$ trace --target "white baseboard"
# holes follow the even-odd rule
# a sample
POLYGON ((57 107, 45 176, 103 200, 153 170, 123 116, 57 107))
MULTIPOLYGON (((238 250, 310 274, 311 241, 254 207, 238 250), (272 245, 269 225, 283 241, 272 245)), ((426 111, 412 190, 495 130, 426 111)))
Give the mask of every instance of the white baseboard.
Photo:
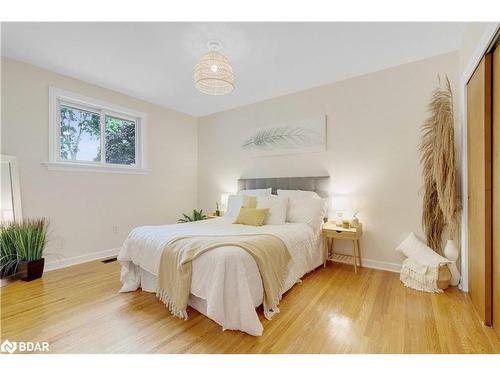
POLYGON ((0 288, 5 286, 13 282, 14 282, 14 280, 10 278, 5 278, 7 279, 0 279, 0 288))
MULTIPOLYGON (((368 259, 362 258, 362 265, 364 268, 368 268, 393 272, 399 273, 401 269, 402 265, 397 263, 392 263, 375 260, 368 259)), ((340 262, 340 263, 352 265, 352 261, 350 258, 349 260, 335 259, 335 262, 340 262)))
POLYGON ((362 263, 363 267, 376 269, 399 273, 402 265, 397 263, 392 263, 374 260, 368 259, 362 259, 362 263))
MULTIPOLYGON (((44 271, 50 271, 96 260, 113 257, 118 255, 120 248, 115 248, 74 257, 51 261, 46 263, 45 266, 44 271)), ((368 259, 363 258, 362 261, 363 267, 382 270, 399 273, 401 269, 401 264, 368 259)))
POLYGON ((46 263, 44 268, 44 272, 50 271, 87 262, 101 259, 113 257, 118 255, 120 248, 114 248, 107 250, 86 254, 79 256, 51 261, 46 263))
MULTIPOLYGON (((102 259, 113 257, 118 255, 120 248, 115 248, 87 254, 75 257, 62 259, 45 263, 44 272, 48 272, 54 270, 92 261, 102 259)), ((401 269, 401 264, 380 261, 368 259, 362 259, 363 267, 382 270, 399 273, 401 269)))

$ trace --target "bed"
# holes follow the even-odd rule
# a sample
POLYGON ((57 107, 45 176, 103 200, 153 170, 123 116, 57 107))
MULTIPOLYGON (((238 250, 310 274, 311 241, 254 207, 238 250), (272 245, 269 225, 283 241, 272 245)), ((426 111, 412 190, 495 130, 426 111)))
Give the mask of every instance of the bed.
MULTIPOLYGON (((323 263, 323 256, 320 231, 321 222, 288 222, 278 225, 269 224, 258 227, 233 223, 234 217, 222 217, 214 219, 182 224, 137 227, 129 234, 120 251, 118 258, 122 268, 121 272, 122 292, 130 292, 140 288, 147 292, 156 292, 158 271, 161 256, 167 242, 174 238, 193 235, 214 235, 271 234, 280 238, 285 244, 291 256, 288 266, 282 292, 286 292, 303 276, 323 263)), ((240 248, 233 246, 225 246, 208 251, 193 260, 191 286, 188 305, 218 323, 224 329, 239 330, 255 336, 262 336, 263 328, 255 308, 262 304, 264 290, 258 267, 251 255, 240 248)), ((240 191, 270 187, 275 194, 279 190, 310 191, 324 197, 326 192, 322 188, 328 177, 308 177, 306 178, 288 178, 239 180, 240 191)))

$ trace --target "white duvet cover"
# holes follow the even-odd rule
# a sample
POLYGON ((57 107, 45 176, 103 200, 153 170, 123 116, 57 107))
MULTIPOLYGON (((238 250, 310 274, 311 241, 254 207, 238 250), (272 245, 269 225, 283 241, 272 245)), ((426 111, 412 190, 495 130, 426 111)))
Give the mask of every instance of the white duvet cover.
MULTIPOLYGON (((122 267, 121 274, 122 292, 129 292, 141 288, 148 292, 156 292, 156 282, 161 254, 167 242, 173 238, 186 235, 220 235, 266 233, 274 234, 281 238, 287 246, 292 258, 288 268, 288 273, 284 287, 283 293, 289 289, 306 273, 323 263, 319 232, 315 233, 306 223, 290 223, 282 225, 265 225, 261 227, 234 224, 227 218, 214 219, 182 224, 138 227, 131 232, 122 247, 117 259, 122 267)), ((262 335, 263 328, 255 309, 263 301, 263 286, 257 265, 251 256, 245 251, 237 247, 225 246, 206 252, 193 261, 191 292, 189 305, 218 323, 225 329, 240 330, 255 336, 262 335)))

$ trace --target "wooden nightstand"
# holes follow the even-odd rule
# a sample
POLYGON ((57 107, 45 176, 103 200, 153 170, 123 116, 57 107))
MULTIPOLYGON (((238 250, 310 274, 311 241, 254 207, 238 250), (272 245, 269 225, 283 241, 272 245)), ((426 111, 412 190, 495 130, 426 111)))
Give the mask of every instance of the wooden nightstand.
POLYGON ((334 222, 328 222, 322 225, 322 234, 324 237, 324 268, 326 265, 326 260, 337 261, 344 263, 350 259, 354 267, 355 273, 357 273, 357 266, 362 267, 360 243, 359 240, 362 235, 362 226, 361 222, 357 228, 342 228, 341 226, 337 226, 334 222), (353 255, 347 255, 334 252, 334 239, 342 239, 351 240, 353 244, 353 255))
POLYGON ((207 214, 207 219, 212 219, 216 218, 223 217, 223 211, 222 213, 221 211, 219 216, 215 215, 215 212, 210 212, 212 213, 207 214))

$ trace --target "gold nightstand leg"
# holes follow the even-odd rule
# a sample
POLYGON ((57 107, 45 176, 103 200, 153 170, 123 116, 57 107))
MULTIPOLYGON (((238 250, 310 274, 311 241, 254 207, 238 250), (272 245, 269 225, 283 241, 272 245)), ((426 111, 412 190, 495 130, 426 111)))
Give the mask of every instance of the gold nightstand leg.
POLYGON ((331 238, 329 244, 329 254, 331 254, 332 260, 333 263, 334 249, 334 238, 331 238))
POLYGON ((360 240, 358 240, 360 239, 356 240, 357 244, 358 255, 359 261, 359 265, 361 269, 362 266, 362 259, 361 255, 360 240))
POLYGON ((361 247, 359 243, 359 240, 356 240, 356 243, 358 250, 359 267, 360 268, 364 267, 363 266, 363 264, 361 262, 361 247))
POLYGON ((353 252, 354 268, 356 275, 357 273, 357 241, 355 240, 353 240, 353 252))
POLYGON ((323 246, 324 264, 324 269, 326 266, 326 264, 328 256, 328 237, 323 236, 323 246))

